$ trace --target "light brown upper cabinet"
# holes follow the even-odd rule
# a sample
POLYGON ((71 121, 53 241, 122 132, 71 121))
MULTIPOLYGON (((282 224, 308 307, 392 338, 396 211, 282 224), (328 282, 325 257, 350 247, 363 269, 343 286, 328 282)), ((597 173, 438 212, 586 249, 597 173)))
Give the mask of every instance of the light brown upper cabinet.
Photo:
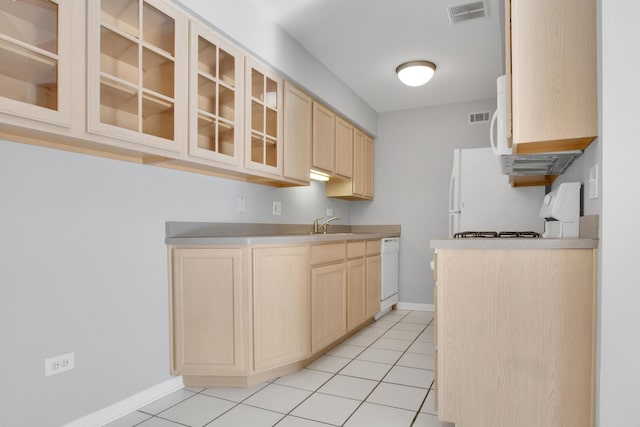
POLYGON ((335 175, 346 178, 351 178, 353 169, 353 146, 354 126, 350 123, 340 117, 336 117, 335 130, 335 150, 334 171, 335 175))
POLYGON ((505 0, 506 29, 507 111, 512 113, 511 120, 507 116, 507 135, 514 148, 514 153, 521 154, 583 149, 590 144, 597 135, 598 127, 597 104, 597 61, 596 0, 505 0))
POLYGON ((364 179, 364 197, 368 199, 373 199, 374 195, 374 139, 367 135, 364 135, 364 169, 363 173, 364 179))
POLYGON ((54 1, 40 0, 30 1, 0 1, 0 112, 63 126, 70 126, 72 33, 71 12, 72 2, 67 0, 54 1))
POLYGON ((282 145, 283 138, 282 125, 283 98, 282 93, 283 80, 276 73, 252 58, 246 57, 245 77, 246 81, 245 109, 246 113, 245 156, 245 168, 259 172, 268 176, 282 177, 282 158, 283 154, 282 145))
POLYGON ((311 97, 286 81, 284 83, 284 158, 283 173, 284 177, 297 181, 302 184, 308 184, 310 180, 312 125, 312 101, 311 97))
POLYGON ((328 174, 332 174, 334 169, 335 131, 336 114, 333 111, 319 103, 313 101, 313 112, 312 165, 314 169, 318 169, 328 174))
POLYGON ((243 146, 243 118, 244 56, 240 50, 218 36, 209 29, 196 21, 191 21, 190 36, 190 66, 189 155, 216 163, 221 163, 240 167, 242 162, 243 146))
POLYGON ((95 0, 88 3, 88 92, 88 130, 93 133, 182 153, 187 136, 187 97, 188 23, 187 16, 167 2, 156 0, 95 0))
POLYGON ((356 128, 354 128, 353 137, 353 169, 352 178, 347 181, 331 181, 326 183, 326 196, 331 197, 340 198, 350 200, 372 200, 374 197, 374 142, 372 138, 356 128))
POLYGON ((313 169, 322 171, 333 177, 340 179, 347 179, 351 178, 353 169, 353 138, 354 126, 350 123, 337 115, 334 111, 317 102, 313 102, 313 135, 312 142, 313 146, 312 165, 313 169))

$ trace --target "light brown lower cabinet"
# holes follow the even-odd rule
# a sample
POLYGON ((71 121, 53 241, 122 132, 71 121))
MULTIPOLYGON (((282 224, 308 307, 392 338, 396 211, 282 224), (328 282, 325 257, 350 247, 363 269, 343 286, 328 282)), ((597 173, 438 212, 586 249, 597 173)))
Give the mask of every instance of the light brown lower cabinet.
POLYGON ((367 319, 366 302, 366 265, 365 261, 366 249, 366 241, 351 241, 347 243, 347 331, 351 331, 363 323, 367 319))
POLYGON ((366 265, 364 257, 353 259, 347 262, 347 330, 350 331, 354 329, 365 321, 367 316, 366 305, 366 265))
POLYGON ((522 427, 594 426, 594 418, 596 270, 597 258, 595 249, 436 249, 436 340, 437 353, 436 370, 438 415, 440 420, 452 422, 458 427, 517 426, 522 427))
POLYGON ((171 298, 172 316, 172 372, 187 376, 206 376, 222 374, 247 374, 249 369, 247 359, 249 344, 245 331, 250 327, 249 315, 251 302, 243 265, 243 248, 177 248, 172 250, 171 298))
POLYGON ((253 248, 253 279, 254 315, 253 320, 254 342, 254 367, 257 372, 305 359, 310 355, 309 320, 309 249, 305 246, 284 247, 253 248))
POLYGON ((207 387, 224 386, 246 387, 299 370, 328 348, 366 324, 379 308, 379 287, 380 269, 379 240, 370 243, 363 240, 351 245, 358 252, 348 261, 346 241, 323 244, 307 244, 224 247, 212 246, 169 246, 170 267, 171 349, 171 373, 182 376, 186 385, 207 387), (371 295, 375 296, 378 308, 372 312, 371 295), (378 255, 367 256, 370 252, 377 244, 378 255))
POLYGON ((346 334, 346 267, 345 262, 312 268, 311 276, 311 348, 314 353, 326 347, 346 334))
POLYGON ((370 318, 380 311, 381 301, 381 247, 380 240, 370 240, 366 242, 366 257, 365 261, 366 267, 366 318, 370 318))

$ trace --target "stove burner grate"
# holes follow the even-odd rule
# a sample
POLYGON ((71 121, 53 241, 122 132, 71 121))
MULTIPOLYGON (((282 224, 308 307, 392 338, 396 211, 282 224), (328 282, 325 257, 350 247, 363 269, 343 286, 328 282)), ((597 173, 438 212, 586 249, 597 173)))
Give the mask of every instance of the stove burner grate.
POLYGON ((457 239, 460 238, 540 238, 541 236, 539 233, 531 231, 503 231, 499 232, 491 231, 466 231, 462 232, 455 233, 453 237, 457 239))

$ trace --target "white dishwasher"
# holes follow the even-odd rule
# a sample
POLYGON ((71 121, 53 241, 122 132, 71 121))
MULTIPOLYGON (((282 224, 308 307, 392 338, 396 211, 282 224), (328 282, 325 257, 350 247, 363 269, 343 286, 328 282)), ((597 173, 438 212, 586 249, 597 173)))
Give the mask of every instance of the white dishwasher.
POLYGON ((399 253, 399 237, 385 238, 381 239, 381 310, 375 318, 379 318, 387 312, 391 310, 392 306, 398 302, 398 277, 399 271, 398 267, 399 253))

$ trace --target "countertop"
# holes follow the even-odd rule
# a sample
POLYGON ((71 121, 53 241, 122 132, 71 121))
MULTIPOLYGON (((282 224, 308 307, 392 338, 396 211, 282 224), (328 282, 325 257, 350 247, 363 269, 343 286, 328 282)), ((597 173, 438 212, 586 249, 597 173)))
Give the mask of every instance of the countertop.
POLYGON ((458 239, 448 238, 431 240, 430 245, 431 249, 594 249, 598 247, 599 240, 591 238, 468 238, 458 239))
POLYGON ((326 234, 311 234, 312 226, 304 224, 267 224, 245 223, 217 223, 195 222, 167 222, 165 243, 173 245, 254 245, 300 243, 311 243, 352 240, 377 239, 400 236, 400 225, 350 225, 330 224, 326 234))
POLYGON ((598 248, 599 242, 599 215, 587 215, 580 218, 579 230, 579 237, 575 238, 469 238, 457 239, 447 238, 431 240, 430 245, 431 249, 593 249, 598 248))

